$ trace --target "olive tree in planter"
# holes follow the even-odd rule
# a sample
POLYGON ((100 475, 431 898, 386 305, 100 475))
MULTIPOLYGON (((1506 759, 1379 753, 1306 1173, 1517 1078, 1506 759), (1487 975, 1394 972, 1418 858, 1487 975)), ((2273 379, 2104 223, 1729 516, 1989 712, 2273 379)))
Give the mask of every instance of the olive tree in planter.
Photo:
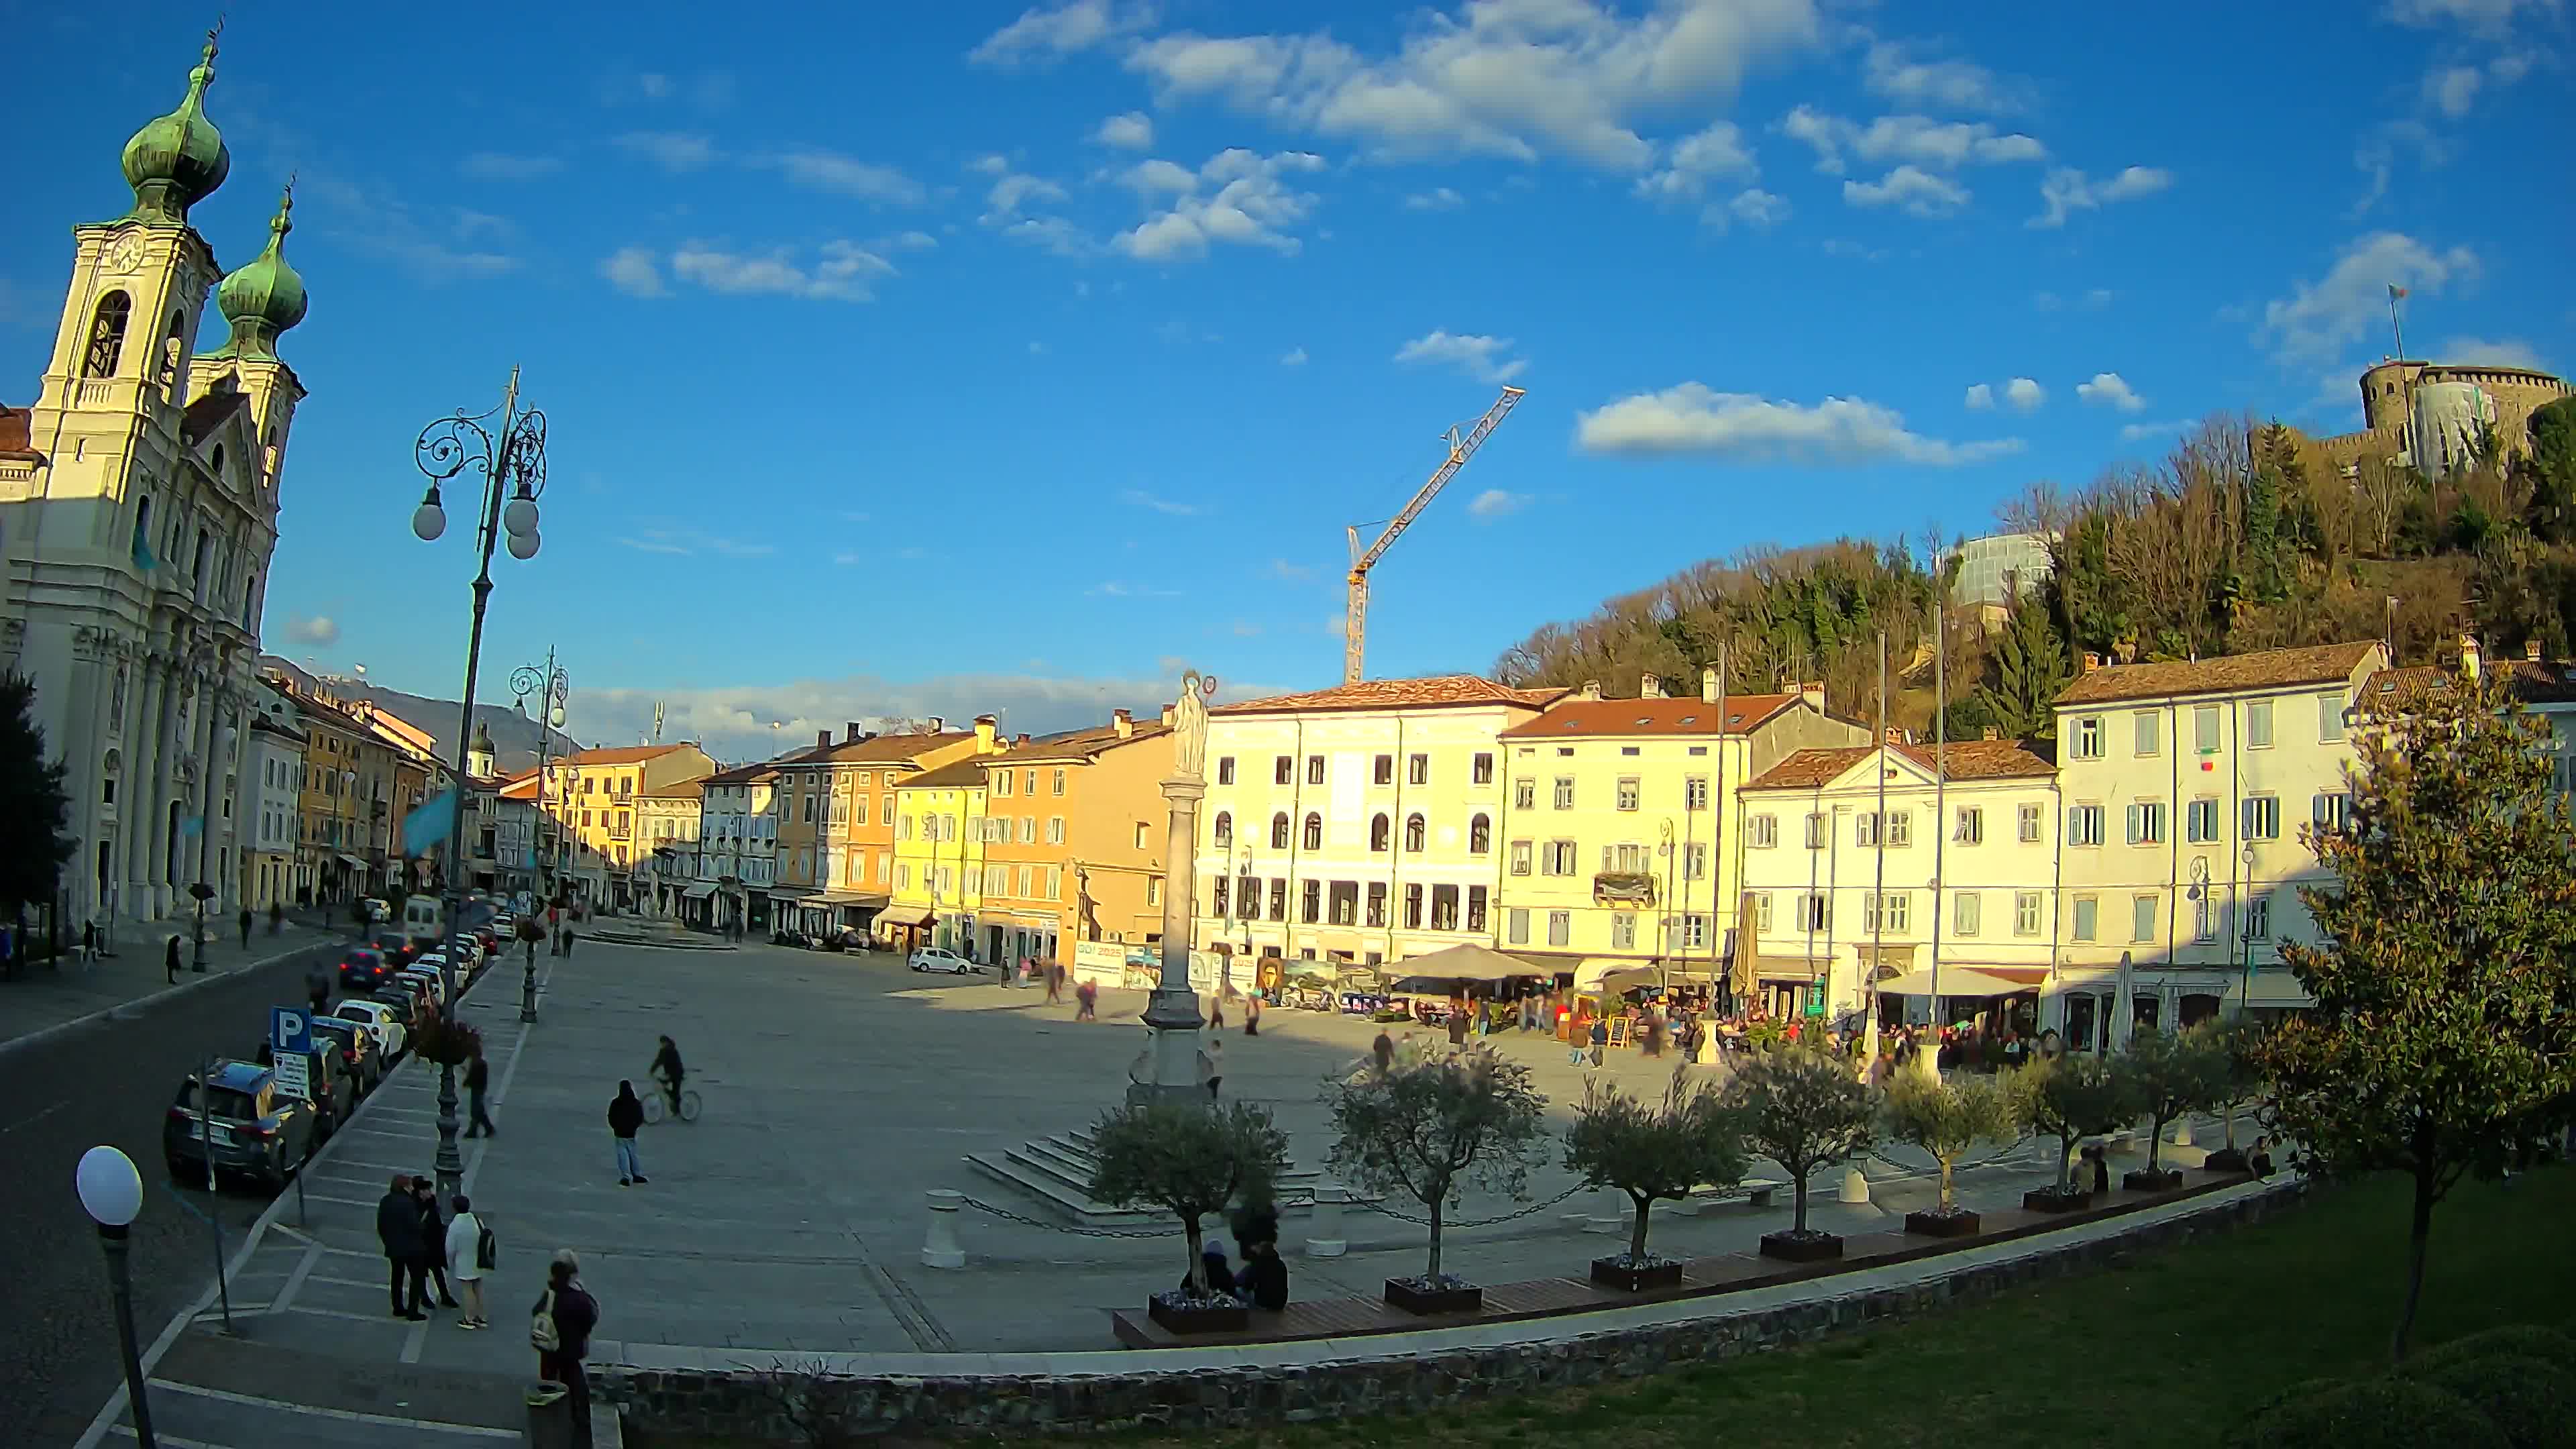
POLYGON ((1387 1071, 1369 1069, 1327 1082, 1326 1103, 1338 1136, 1328 1160, 1342 1178, 1373 1193, 1403 1193, 1424 1204, 1430 1222, 1426 1270, 1416 1277, 1385 1280, 1385 1302, 1414 1313, 1470 1312, 1481 1306, 1482 1288, 1441 1269, 1444 1210, 1459 1189, 1472 1187, 1514 1196, 1524 1193, 1530 1161, 1540 1148, 1546 1099, 1532 1084, 1528 1069, 1481 1047, 1455 1054, 1437 1053, 1416 1043, 1399 1055, 1387 1071))
POLYGON ((1620 1189, 1630 1197, 1635 1209, 1628 1252, 1592 1260, 1591 1281, 1633 1292, 1680 1284, 1684 1264, 1680 1260, 1651 1256, 1646 1249, 1651 1207, 1655 1201, 1685 1199, 1700 1185, 1730 1187, 1741 1181, 1749 1164, 1737 1115, 1722 1105, 1715 1087, 1690 1078, 1685 1067, 1677 1069, 1659 1104, 1649 1104, 1612 1087, 1593 1084, 1566 1135, 1564 1163, 1590 1187, 1620 1189))
POLYGON ((1940 1194, 1937 1208, 1907 1213, 1906 1232, 1945 1237, 1970 1236, 1980 1229, 1979 1215, 1958 1206, 1954 1176, 1959 1159, 1977 1143, 2017 1136, 2020 1112, 2014 1097, 2017 1085, 2010 1077, 1964 1077, 1955 1082, 1909 1075, 1890 1085, 1881 1110, 1886 1137, 1915 1146, 1933 1157, 1940 1167, 1940 1194))
POLYGON ((2136 1104, 2151 1120, 2147 1166, 2124 1174, 2121 1185, 2129 1191, 2164 1191, 2180 1186, 2182 1173, 2159 1165, 2165 1131, 2177 1119, 2214 1102, 2224 1089, 2219 1078, 2224 1063, 2210 1047, 2207 1033, 2196 1031, 2173 1033, 2142 1030, 2133 1038, 2123 1066, 2131 1082, 2136 1104))
POLYGON ((2071 1054, 2035 1063, 2022 1071, 2018 1094, 2022 1123, 2040 1135, 2059 1140, 2057 1184, 2024 1194, 2024 1208, 2040 1212, 2074 1212, 2091 1204, 2091 1189, 2069 1182, 2071 1159, 2081 1138, 2115 1130, 2135 1117, 2137 1100, 2120 1068, 2103 1056, 2071 1054))
POLYGON ((1203 1222, 1235 1205, 1256 1206, 1271 1202, 1274 1185, 1287 1164, 1287 1140, 1266 1110, 1240 1102, 1218 1107, 1183 1104, 1131 1105, 1104 1113, 1092 1131, 1096 1165, 1089 1191, 1094 1200, 1117 1206, 1149 1204, 1168 1210, 1183 1225, 1188 1253, 1185 1287, 1152 1295, 1148 1316, 1174 1333, 1225 1331, 1244 1327, 1249 1320, 1243 1302, 1208 1285, 1202 1258, 1203 1222))
POLYGON ((2204 1165, 2210 1171, 2243 1173, 2250 1170, 2244 1151, 2237 1145, 2236 1124, 2247 1103, 2259 1097, 2266 1082, 2256 1056, 2264 1030, 2252 1021, 2242 1019, 2198 1028, 2207 1035, 2206 1048, 2212 1053, 2211 1078, 2214 1098, 2209 1107, 2221 1114, 2224 1131, 2224 1146, 2208 1155, 2204 1165))
POLYGON ((1808 1229, 1809 1180, 1813 1174, 1863 1152, 1875 1139, 1875 1104, 1872 1091, 1856 1077, 1848 1062, 1817 1047, 1787 1043, 1759 1052, 1737 1070, 1721 1100, 1740 1117, 1747 1146, 1781 1166, 1792 1178, 1794 1201, 1793 1228, 1763 1235, 1759 1250, 1767 1256, 1802 1262, 1840 1258, 1843 1240, 1837 1235, 1808 1229))

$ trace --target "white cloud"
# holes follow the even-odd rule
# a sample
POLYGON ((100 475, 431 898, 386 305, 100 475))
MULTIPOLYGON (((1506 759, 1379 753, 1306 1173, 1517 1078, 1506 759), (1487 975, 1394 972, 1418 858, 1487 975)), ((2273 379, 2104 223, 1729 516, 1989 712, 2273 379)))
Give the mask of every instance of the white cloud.
POLYGON ((755 256, 721 250, 714 244, 694 240, 683 245, 671 258, 672 273, 679 279, 719 293, 733 295, 781 295, 800 299, 864 302, 873 300, 872 279, 895 274, 891 263, 855 243, 836 239, 818 248, 818 259, 810 266, 798 264, 786 248, 755 256))
POLYGON ((1293 348, 1279 358, 1280 365, 1290 367, 1303 366, 1308 360, 1308 354, 1302 346, 1293 348))
POLYGON ((1149 77, 1162 101, 1213 97, 1269 122, 1354 141, 1378 156, 1495 155, 1524 160, 1551 153, 1617 171, 1642 172, 1652 159, 1653 145, 1634 128, 1643 118, 1686 109, 1721 110, 1750 71, 1816 49, 1827 35, 1817 0, 1653 5, 1633 18, 1602 0, 1496 0, 1418 17, 1392 54, 1372 57, 1322 31, 1302 35, 1213 37, 1183 31, 1138 44, 1126 54, 1126 66, 1149 77))
POLYGON ((1098 250, 1098 243, 1077 225, 1062 216, 1023 217, 1000 228, 1001 234, 1014 240, 1042 248, 1059 256, 1071 258, 1088 257, 1098 250))
POLYGON ((615 145, 648 159, 668 171, 676 173, 702 169, 720 157, 711 140, 703 136, 673 133, 638 132, 617 136, 615 145))
POLYGON ((890 205, 915 206, 927 199, 926 188, 897 168, 865 162, 840 153, 812 148, 791 150, 773 159, 792 184, 890 205))
POLYGON ((1967 387, 1964 399, 1964 405, 1968 410, 1988 411, 1994 408, 1994 393, 1990 384, 1980 383, 1967 387))
POLYGON ((2419 163, 2426 168, 2438 168, 2447 164, 2452 153, 2446 143, 2418 118, 2398 118, 2371 128, 2356 146, 2353 164, 2369 178, 2368 188, 2349 214, 2358 216, 2370 210, 2388 192, 2400 150, 2411 151, 2419 163))
POLYGON ((1498 489, 1487 489, 1480 493, 1469 503, 1467 510, 1471 517, 1479 521, 1492 521, 1519 511, 1531 502, 1531 495, 1498 489))
POLYGON ((2033 379, 2026 377, 2015 377, 2006 384, 2004 395, 2007 402, 2017 410, 2024 412, 2034 411, 2045 403, 2046 390, 2033 379))
POLYGON ((2396 23, 2420 28, 2463 29, 2485 39, 2502 39, 2520 13, 2538 14, 2559 9, 2559 0, 2389 0, 2384 12, 2387 18, 2396 23))
POLYGON ((1919 61, 1911 58, 1900 43, 1878 42, 1871 45, 1864 64, 1864 84, 1870 92, 1901 104, 2002 114, 2019 108, 1988 69, 1964 60, 1919 61))
POLYGON ((1808 145, 1816 154, 1816 171, 1840 175, 1846 168, 1845 153, 1871 164, 1901 164, 1953 171, 1969 164, 2004 164, 2042 160, 2047 151, 2036 139, 2022 133, 1998 133, 1992 125, 1980 122, 1944 122, 1912 114, 1880 116, 1864 126, 1801 104, 1777 123, 1780 132, 1808 145))
POLYGON ((1266 156, 1239 147, 1217 153, 1193 175, 1170 163, 1147 162, 1133 173, 1160 177, 1174 193, 1165 201, 1149 202, 1149 216, 1135 228, 1117 235, 1112 245, 1137 260, 1168 261, 1202 258, 1213 243, 1262 246, 1292 256, 1302 244, 1289 230, 1309 217, 1318 198, 1293 186, 1290 177, 1323 169, 1323 158, 1306 152, 1284 152, 1266 156), (1177 187, 1181 177, 1189 178, 1188 190, 1177 187))
POLYGON ((743 559, 766 557, 778 552, 774 544, 749 542, 701 533, 693 529, 672 525, 643 528, 632 534, 619 536, 614 541, 620 545, 637 551, 668 556, 695 556, 701 549, 726 558, 743 559))
POLYGON ((2147 406, 2146 400, 2135 393, 2129 384, 2117 373, 2103 372, 2076 386, 2076 391, 2080 400, 2089 404, 2109 406, 2124 412, 2140 412, 2147 406))
POLYGON ((2468 114, 2485 79, 2483 71, 2473 66, 2438 67, 2427 73, 2423 81, 2424 100, 2448 117, 2456 120, 2468 114))
POLYGON ((2540 355, 2530 342, 2517 339, 2490 340, 2471 337, 2453 337, 2442 344, 2433 355, 2436 361, 2452 365, 2513 367, 2545 371, 2540 355))
POLYGON ((562 158, 548 155, 519 155, 490 152, 477 152, 469 155, 460 163, 460 170, 467 176, 486 180, 519 181, 539 179, 559 172, 564 164, 562 158))
POLYGON ((299 223, 314 225, 316 232, 335 235, 355 249, 390 261, 430 282, 487 278, 515 271, 524 263, 517 257, 474 245, 486 233, 506 238, 515 228, 495 216, 456 208, 412 203, 401 191, 380 183, 356 184, 329 174, 306 171, 298 187, 299 223))
POLYGON ((295 617, 290 620, 287 630, 288 636, 298 643, 311 646, 326 647, 336 644, 340 637, 340 628, 336 621, 327 615, 315 615, 307 617, 295 617))
POLYGON ((1144 508, 1174 516, 1196 516, 1206 511, 1202 505, 1181 502, 1162 498, 1141 489, 1130 488, 1120 491, 1119 500, 1124 505, 1144 508))
POLYGON ((2465 245, 2438 252, 2409 236, 2391 231, 2369 234, 2344 247, 2324 278, 2314 283, 2295 282, 2290 297, 2272 300, 2265 305, 2263 326, 2284 366, 2333 365, 2352 344, 2386 321, 2389 284, 2425 293, 2439 293, 2449 282, 2473 280, 2479 271, 2478 257, 2465 245))
POLYGON ((1236 621, 1232 626, 1232 633, 1238 637, 1252 637, 1257 636, 1262 632, 1259 625, 1245 621, 1236 621))
POLYGON ((1792 213, 1791 205, 1785 198, 1758 188, 1749 188, 1740 192, 1722 208, 1713 206, 1703 212, 1703 220, 1723 231, 1730 222, 1739 222, 1759 228, 1766 229, 1788 219, 1792 213))
POLYGON ((1143 112, 1131 111, 1104 119, 1093 133, 1093 139, 1099 143, 1121 149, 1142 150, 1151 146, 1154 134, 1152 120, 1143 112))
POLYGON ((1054 203, 1068 200, 1068 193, 1061 185, 1038 176, 1006 171, 995 180, 987 195, 988 211, 981 220, 987 225, 997 225, 1014 217, 1026 202, 1054 203))
POLYGON ((1149 3, 1119 4, 1109 0, 1070 0, 1051 7, 1031 7, 1008 25, 990 35, 967 54, 970 62, 1008 67, 1027 62, 1048 62, 1081 52, 1151 26, 1157 16, 1149 3))
POLYGON ((2072 211, 2097 209, 2104 205, 2159 193, 2172 185, 2172 172, 2161 168, 2131 166, 2097 183, 2075 168, 2058 168, 2050 171, 2040 187, 2046 211, 2025 223, 2031 228, 2053 228, 2062 226, 2072 211))
POLYGON ((1661 202, 1696 201, 1703 197, 1711 180, 1732 178, 1749 182, 1759 174, 1759 166, 1735 124, 1722 121, 1672 144, 1663 156, 1663 165, 1640 177, 1635 184, 1636 194, 1661 202))
POLYGON ((2134 442, 2157 436, 2178 436, 2195 425, 2192 420, 2171 420, 2173 421, 2137 422, 2123 425, 2118 432, 2119 441, 2134 442))
POLYGON ((924 250, 937 249, 938 240, 928 233, 917 229, 905 231, 883 239, 881 246, 887 250, 924 250))
POLYGON ((1705 456, 1732 463, 1788 462, 1817 465, 1851 465, 1894 462, 1927 466, 1957 466, 2017 452, 2025 445, 2017 438, 1957 444, 1907 431, 1900 413, 1865 400, 1828 397, 1812 407, 1748 394, 1720 393, 1693 381, 1657 393, 1639 394, 1578 415, 1577 442, 1588 453, 1635 457, 1705 456))
POLYGON ((1513 346, 1512 339, 1481 335, 1459 335, 1438 330, 1403 344, 1393 358, 1396 363, 1454 366, 1483 382, 1496 385, 1506 384, 1526 369, 1527 360, 1505 357, 1513 346))
POLYGON ((1403 204, 1408 209, 1422 211, 1452 210, 1464 206, 1464 198, 1458 191, 1446 186, 1439 186, 1430 191, 1408 195, 1403 204))
POLYGON ((1896 206, 1912 216, 1934 218, 1948 215, 1966 204, 1971 195, 1967 189, 1947 179, 1933 175, 1911 165, 1899 165, 1878 182, 1844 181, 1842 191, 1847 204, 1860 207, 1896 206))
POLYGON ((1284 559, 1273 559, 1270 564, 1268 571, 1271 576, 1288 582, 1302 582, 1311 580, 1316 576, 1313 567, 1298 565, 1284 559))
POLYGON ((1132 584, 1121 581, 1107 581, 1086 590, 1086 594, 1093 596, 1119 598, 1172 598, 1181 596, 1179 591, 1147 585, 1132 584))
POLYGON ((665 296, 669 292, 661 277, 654 253, 644 247, 628 246, 620 249, 600 263, 599 273, 619 290, 633 296, 650 298, 665 296))

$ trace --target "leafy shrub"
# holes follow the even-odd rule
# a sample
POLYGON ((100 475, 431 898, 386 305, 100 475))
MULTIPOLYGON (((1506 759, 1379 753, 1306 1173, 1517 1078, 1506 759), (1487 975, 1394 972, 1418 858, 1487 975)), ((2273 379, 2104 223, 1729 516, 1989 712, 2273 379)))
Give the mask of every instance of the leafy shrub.
POLYGON ((2428 1371, 2410 1370, 2409 1377, 2432 1388, 2448 1392, 2477 1407, 2499 1429, 2513 1449, 2543 1449, 2564 1444, 2576 1421, 2576 1387, 2560 1365, 2534 1357, 2498 1351, 2454 1359, 2428 1371))
POLYGON ((2415 1379, 2395 1378, 2344 1384, 2288 1396, 2257 1412, 2228 1438, 2229 1449, 2514 1449, 2514 1444, 2475 1406, 2452 1393, 2415 1379))
POLYGON ((2557 1329, 2537 1324, 2508 1324, 2452 1339, 2411 1356, 2406 1366, 2408 1372, 2422 1377, 2452 1363, 2487 1357, 2515 1357, 2534 1358, 2555 1366, 2561 1374, 2576 1376, 2576 1339, 2557 1329))

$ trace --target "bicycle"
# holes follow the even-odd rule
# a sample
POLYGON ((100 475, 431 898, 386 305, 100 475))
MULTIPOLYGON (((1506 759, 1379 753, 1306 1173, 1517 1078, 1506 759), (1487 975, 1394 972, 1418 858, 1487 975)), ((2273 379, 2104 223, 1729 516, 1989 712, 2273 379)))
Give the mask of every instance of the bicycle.
MULTIPOLYGON (((647 1124, 659 1123, 671 1114, 670 1094, 666 1089, 657 1089, 644 1098, 644 1119, 647 1124)), ((684 1088, 678 1095, 676 1116, 681 1122, 692 1123, 699 1118, 703 1101, 696 1090, 684 1088)))

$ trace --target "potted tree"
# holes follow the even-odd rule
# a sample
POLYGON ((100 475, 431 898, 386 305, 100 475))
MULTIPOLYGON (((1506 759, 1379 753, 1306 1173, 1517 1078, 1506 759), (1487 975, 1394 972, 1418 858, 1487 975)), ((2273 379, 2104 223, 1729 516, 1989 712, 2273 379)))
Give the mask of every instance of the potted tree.
POLYGON ((1402 1052, 1388 1071, 1365 1070, 1328 1082, 1325 1100, 1338 1135, 1329 1162, 1348 1182, 1381 1194, 1403 1193, 1422 1203, 1428 1215, 1428 1255, 1422 1275, 1385 1280, 1384 1301, 1413 1313, 1473 1312, 1482 1305, 1482 1288, 1441 1269, 1443 1220, 1446 1207, 1458 1189, 1473 1187, 1515 1196, 1524 1191, 1529 1163, 1539 1148, 1546 1098, 1535 1089, 1526 1068, 1479 1047, 1454 1055, 1436 1054, 1416 1043, 1402 1052))
POLYGON ((1659 1104, 1650 1105, 1613 1087, 1592 1086, 1566 1135, 1564 1163, 1590 1187, 1620 1189, 1631 1198, 1635 1210, 1627 1252, 1593 1259, 1590 1267, 1591 1281, 1630 1292, 1679 1285, 1685 1265, 1679 1260, 1650 1255, 1646 1249, 1651 1207, 1655 1201, 1686 1199, 1699 1185, 1730 1186, 1741 1181, 1750 1162, 1735 1115, 1721 1104, 1717 1092, 1678 1067, 1659 1104))
POLYGON ((2055 1137, 2061 1145, 2056 1185, 2024 1194, 2024 1209, 2039 1212, 2073 1212, 2091 1203, 2091 1189, 2069 1182, 2071 1160, 2079 1139, 2116 1129, 2134 1116, 2133 1095, 2120 1070, 2100 1055, 2070 1055, 2042 1061, 2024 1069, 2019 1095, 2022 1123, 2042 1136, 2055 1137))
POLYGON ((1272 1188, 1287 1165, 1287 1143, 1266 1110, 1239 1101, 1220 1108, 1177 1104, 1131 1105, 1104 1113, 1092 1130, 1096 1165, 1089 1189, 1094 1200, 1118 1206, 1147 1203, 1168 1210, 1183 1225, 1189 1257, 1181 1286, 1151 1295, 1148 1314, 1154 1322, 1177 1334, 1238 1330, 1249 1323, 1246 1303, 1208 1284, 1202 1258, 1203 1222, 1237 1204, 1253 1208, 1272 1201, 1272 1188))
POLYGON ((2015 1136, 2020 1122, 2010 1078, 1977 1076, 1946 1083, 1936 1077, 1906 1076, 1890 1085, 1881 1111, 1886 1136, 1915 1146, 1934 1157, 1940 1168, 1940 1197, 1935 1209, 1909 1212, 1904 1223, 1906 1232, 1943 1237, 1970 1236, 1980 1230, 1979 1214, 1960 1207, 1956 1199, 1955 1172, 1958 1160, 1977 1142, 2015 1136))
POLYGON ((1874 1139, 1874 1105, 1870 1089, 1857 1078, 1848 1063, 1816 1047, 1788 1043, 1758 1052, 1734 1074, 1721 1100, 1738 1115, 1748 1146, 1781 1166, 1793 1179, 1794 1213, 1792 1229, 1762 1235, 1760 1249, 1762 1255, 1800 1262, 1840 1258, 1843 1240, 1836 1234, 1808 1229, 1809 1180, 1813 1173, 1843 1161, 1867 1148, 1874 1139))
POLYGON ((2209 1106, 2221 1114, 2224 1131, 2224 1146, 2208 1155, 2203 1166, 2210 1171, 2242 1174, 2250 1170, 2245 1154, 2236 1141, 2237 1120, 2246 1103, 2259 1095, 2265 1082, 2257 1057, 2263 1028, 2248 1020, 2241 1019, 2202 1028, 2208 1035, 2207 1047, 2215 1058, 2210 1068, 2213 1099, 2209 1106))
POLYGON ((2144 1110, 2151 1122, 2147 1165, 2123 1174, 2121 1187, 2130 1191, 2165 1191, 2181 1186, 2182 1172, 2161 1167, 2159 1159, 2166 1129, 2177 1119, 2213 1100, 2221 1090, 2216 1077, 2224 1064, 2208 1046, 2205 1034, 2194 1032, 2171 1033, 2141 1030, 2132 1041, 2124 1067, 2131 1080, 2135 1110, 2144 1110))

